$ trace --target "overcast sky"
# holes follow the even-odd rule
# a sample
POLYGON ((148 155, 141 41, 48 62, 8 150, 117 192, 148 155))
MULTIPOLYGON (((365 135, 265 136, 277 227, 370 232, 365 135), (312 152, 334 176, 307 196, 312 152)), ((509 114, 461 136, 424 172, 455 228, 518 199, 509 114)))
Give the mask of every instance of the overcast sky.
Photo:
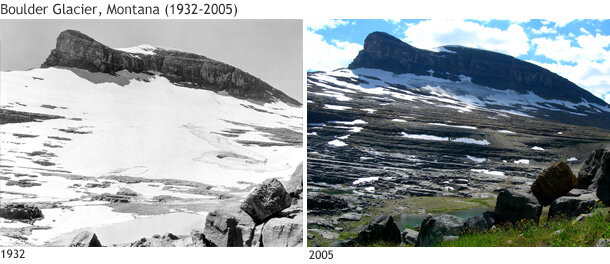
POLYGON ((305 44, 306 70, 331 70, 347 66, 362 48, 364 40, 368 34, 374 31, 384 31, 418 48, 429 49, 445 45, 459 45, 501 52, 544 67, 566 78, 595 95, 610 103, 610 20, 576 20, 572 19, 554 20, 447 20, 436 19, 432 20, 306 20, 305 44))
POLYGON ((292 97, 302 102, 303 54, 302 50, 303 46, 302 21, 298 20, 2 20, 0 24, 0 70, 22 70, 39 67, 44 61, 55 46, 57 35, 67 29, 74 29, 86 34, 104 44, 114 48, 130 47, 145 44, 176 49, 196 53, 237 67, 261 79, 292 97))

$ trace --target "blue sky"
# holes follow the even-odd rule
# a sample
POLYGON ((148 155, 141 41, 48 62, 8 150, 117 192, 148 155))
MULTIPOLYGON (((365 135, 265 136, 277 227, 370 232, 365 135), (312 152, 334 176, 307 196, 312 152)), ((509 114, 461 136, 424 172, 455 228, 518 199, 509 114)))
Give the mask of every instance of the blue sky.
POLYGON ((610 20, 539 20, 417 20, 305 20, 307 30, 305 34, 305 59, 306 67, 309 71, 320 70, 331 70, 347 66, 362 48, 364 39, 370 32, 377 31, 386 32, 418 48, 429 49, 445 45, 460 45, 500 52, 540 65, 568 79, 606 101, 610 104, 610 20))

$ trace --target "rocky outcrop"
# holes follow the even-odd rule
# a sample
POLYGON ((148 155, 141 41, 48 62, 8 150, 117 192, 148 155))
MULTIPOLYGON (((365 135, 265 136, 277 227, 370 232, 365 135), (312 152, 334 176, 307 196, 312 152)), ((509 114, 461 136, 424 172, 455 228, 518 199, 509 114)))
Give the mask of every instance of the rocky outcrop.
POLYGON ((71 242, 70 241, 69 247, 102 247, 102 245, 98 238, 96 234, 88 231, 82 231, 75 236, 71 242))
POLYGON ((582 165, 580 170, 578 174, 578 187, 576 188, 583 189, 593 188, 596 186, 590 186, 598 180, 601 175, 601 170, 603 160, 605 156, 610 156, 610 146, 606 148, 602 148, 592 151, 582 165))
POLYGON ((416 231, 408 228, 405 228, 401 234, 402 240, 403 243, 408 245, 415 246, 417 239, 419 235, 419 232, 416 231))
POLYGON ((241 234, 240 234, 237 229, 238 222, 235 216, 229 213, 218 210, 208 213, 202 237, 205 241, 204 243, 212 246, 221 247, 228 247, 241 246, 243 243, 241 234))
MULTIPOLYGON (((594 103, 602 107, 609 105, 599 98, 566 79, 548 70, 536 65, 501 53, 459 46, 443 46, 440 52, 418 49, 386 33, 380 32, 373 32, 366 37, 363 48, 349 66, 348 69, 367 68, 378 69, 399 74, 408 73, 423 76, 432 76, 460 82, 464 76, 469 77, 472 83, 501 90, 512 90, 522 94, 533 93, 543 98, 563 100, 575 103, 585 102, 594 103)), ((583 115, 576 118, 567 116, 557 116, 541 114, 537 117, 581 125, 594 126, 609 129, 610 125, 610 114, 603 111, 599 114, 583 115)), ((588 114, 585 108, 575 110, 583 114, 588 114)))
POLYGON ((181 239, 179 237, 171 233, 167 233, 163 235, 156 234, 154 235, 150 238, 143 238, 130 244, 130 247, 177 247, 176 243, 181 239))
POLYGON ((401 237, 401 233, 394 221, 392 216, 384 215, 379 215, 372 220, 358 235, 356 239, 357 242, 362 245, 367 245, 373 243, 381 242, 385 242, 395 244, 400 244, 402 240, 401 237))
POLYGON ((537 222, 539 219, 542 212, 542 207, 536 198, 530 193, 523 192, 505 189, 498 194, 494 212, 496 215, 496 220, 501 223, 509 222, 510 223, 516 223, 522 220, 531 220, 537 222))
POLYGON ((44 217, 41 210, 37 207, 32 205, 15 203, 13 204, 8 204, 4 207, 0 207, 0 217, 2 218, 15 220, 26 221, 31 221, 43 218, 44 217))
POLYGON ((336 214, 350 207, 348 202, 341 198, 326 194, 320 193, 308 193, 307 198, 307 205, 309 213, 314 214, 336 214))
POLYGON ((496 222, 496 216, 494 212, 488 211, 482 214, 466 219, 464 222, 463 228, 465 232, 479 232, 491 229, 496 222))
POLYGON ((299 102, 261 80, 239 69, 221 62, 216 61, 200 55, 180 51, 158 48, 151 48, 152 54, 131 53, 111 48, 78 31, 72 30, 65 30, 58 36, 56 46, 41 67, 74 67, 94 72, 99 72, 113 74, 122 70, 141 73, 148 73, 155 72, 168 79, 177 85, 220 92, 220 90, 236 98, 267 102, 281 101, 294 105, 300 105, 299 102))
POLYGON ((464 221, 456 216, 443 214, 439 216, 433 216, 429 215, 423 220, 419 234, 415 246, 420 247, 424 247, 433 246, 444 241, 456 239, 459 236, 463 229, 464 221))
POLYGON ((302 211, 285 217, 271 219, 265 223, 261 233, 262 239, 261 239, 263 247, 298 247, 302 246, 303 240, 303 216, 302 211))
POLYGON ((576 196, 566 196, 560 197, 554 200, 550 205, 548 214, 549 218, 562 216, 569 217, 576 217, 582 214, 586 214, 591 212, 597 205, 597 197, 592 193, 587 193, 576 196))
POLYGON ((543 171, 534 182, 531 187, 531 190, 534 195, 543 206, 547 206, 555 199, 564 195, 577 186, 577 179, 568 165, 565 162, 561 161, 555 163, 551 166, 543 171))
POLYGON ((289 181, 286 184, 286 190, 290 195, 291 197, 296 198, 301 198, 301 197, 303 190, 303 163, 300 163, 297 167, 294 172, 291 176, 289 181))
POLYGON ((255 222, 260 223, 264 221, 271 216, 291 206, 291 198, 280 181, 274 178, 266 180, 252 191, 241 204, 240 208, 251 216, 255 222))
POLYGON ((578 176, 578 188, 583 189, 587 189, 596 192, 597 197, 607 205, 610 205, 610 146, 606 146, 606 147, 598 149, 592 152, 582 166, 578 176))

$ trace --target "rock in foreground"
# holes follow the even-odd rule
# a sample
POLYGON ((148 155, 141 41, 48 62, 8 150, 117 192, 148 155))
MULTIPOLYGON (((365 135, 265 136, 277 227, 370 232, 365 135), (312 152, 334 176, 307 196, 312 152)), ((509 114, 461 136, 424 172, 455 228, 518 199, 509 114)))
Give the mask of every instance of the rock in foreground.
POLYGON ((356 240, 359 244, 363 245, 367 245, 373 243, 382 242, 386 242, 394 244, 400 244, 402 240, 401 237, 401 233, 391 216, 383 215, 379 215, 372 220, 366 227, 364 230, 359 233, 356 240))
POLYGON ((474 232, 478 232, 487 230, 491 228, 495 225, 496 219, 495 221, 496 216, 494 212, 488 211, 482 214, 469 218, 465 220, 464 227, 464 231, 474 232))
POLYGON ((549 205, 555 199, 564 195, 577 186, 577 179, 568 165, 564 162, 560 161, 545 169, 541 174, 534 182, 531 187, 532 192, 542 205, 545 206, 549 205))
POLYGON ((273 218, 264 224, 262 231, 262 245, 265 247, 298 247, 302 246, 303 240, 303 215, 301 211, 299 213, 290 215, 286 217, 277 218, 273 218))
POLYGON ((69 245, 69 247, 102 247, 102 245, 98 239, 95 233, 94 233, 87 231, 82 231, 76 235, 69 245))
POLYGON ((429 215, 423 220, 419 234, 415 246, 420 247, 424 247, 433 246, 443 241, 455 239, 460 235, 464 224, 463 220, 455 216, 443 214, 435 217, 429 215))
POLYGON ((250 215, 255 222, 259 223, 263 222, 271 216, 291 206, 291 198, 280 181, 274 178, 266 180, 252 191, 242 203, 240 207, 241 209, 250 215))
POLYGON ((591 212, 597 204, 597 197, 593 193, 590 193, 577 196, 565 196, 555 199, 550 205, 548 216, 551 217, 557 217, 561 216, 570 217, 576 217, 582 214, 586 214, 591 212))
POLYGON ((515 223, 521 220, 531 220, 538 222, 539 219, 542 212, 542 207, 536 198, 536 197, 529 193, 505 189, 498 194, 494 213, 496 214, 498 222, 506 222, 515 223))

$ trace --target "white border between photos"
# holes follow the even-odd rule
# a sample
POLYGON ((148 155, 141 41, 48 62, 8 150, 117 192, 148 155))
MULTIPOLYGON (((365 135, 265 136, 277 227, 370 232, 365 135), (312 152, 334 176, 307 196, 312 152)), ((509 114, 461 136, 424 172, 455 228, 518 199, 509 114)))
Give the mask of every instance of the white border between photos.
MULTIPOLYGON (((90 264, 127 263, 289 263, 372 263, 385 262, 430 263, 528 263, 579 263, 607 261, 610 249, 590 248, 239 248, 106 248, 100 249, 82 248, 78 249, 66 248, 24 248, 26 253, 26 259, 0 259, 1 264, 21 263, 80 263, 85 262, 90 264), (333 250, 333 260, 309 260, 309 250, 333 250)), ((95 4, 101 7, 109 3, 145 5, 155 4, 165 6, 166 3, 235 3, 239 8, 237 19, 318 19, 341 18, 361 19, 384 18, 475 18, 480 19, 569 18, 610 19, 610 5, 607 1, 591 0, 569 1, 559 0, 553 1, 513 0, 509 1, 459 0, 396 1, 382 0, 367 1, 357 0, 350 1, 344 0, 304 0, 300 1, 276 0, 229 0, 225 1, 169 0, 10 0, 10 4, 29 3, 37 3, 47 5, 61 2, 72 4, 80 3, 95 4)), ((0 24, 3 19, 167 19, 162 16, 108 16, 100 17, 47 15, 43 16, 26 16, 0 16, 0 24)), ((303 161, 307 155, 306 120, 307 110, 306 74, 303 66, 303 161)), ((177 17, 173 19, 233 19, 233 17, 177 17)), ((306 162, 303 168, 305 178, 307 174, 306 162)), ((306 191, 303 205, 306 209, 306 191)), ((9 0, 0 0, 0 3, 7 3, 9 0)), ((306 21, 302 27, 306 31, 306 21)), ((305 228, 302 236, 306 238, 305 228)), ((304 53, 303 60, 308 56, 304 53)))

